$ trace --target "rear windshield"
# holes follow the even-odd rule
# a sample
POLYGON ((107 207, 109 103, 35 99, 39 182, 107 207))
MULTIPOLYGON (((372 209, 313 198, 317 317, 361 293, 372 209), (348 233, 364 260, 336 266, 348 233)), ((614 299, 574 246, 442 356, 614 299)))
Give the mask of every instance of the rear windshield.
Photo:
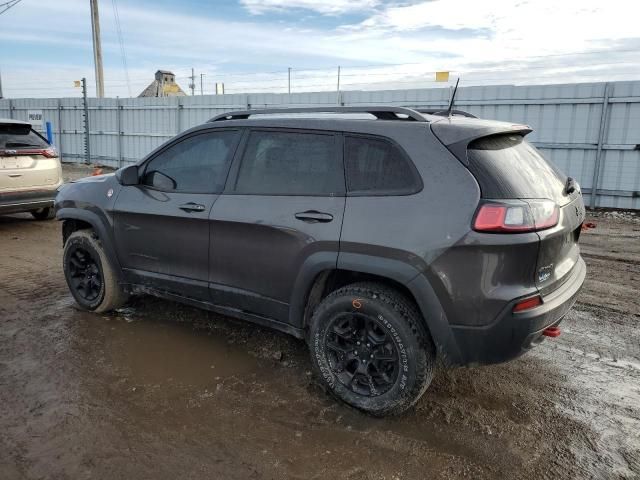
POLYGON ((475 140, 469 144, 468 149, 469 168, 476 178, 480 186, 483 198, 497 199, 520 198, 526 198, 551 199, 560 204, 566 203, 566 198, 563 194, 566 178, 557 168, 543 158, 536 148, 527 142, 522 135, 514 134, 500 134, 485 137, 475 140))
POLYGON ((0 124, 0 149, 9 149, 32 148, 36 147, 43 148, 49 147, 48 146, 47 142, 39 135, 31 129, 30 125, 10 124, 0 124))

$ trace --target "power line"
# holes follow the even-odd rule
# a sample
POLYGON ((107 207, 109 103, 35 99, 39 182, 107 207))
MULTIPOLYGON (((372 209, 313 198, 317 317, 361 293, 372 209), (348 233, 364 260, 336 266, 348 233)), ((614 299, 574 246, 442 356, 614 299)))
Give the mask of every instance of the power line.
MULTIPOLYGON (((505 77, 514 73, 522 73, 534 70, 547 69, 552 74, 557 74, 558 69, 564 74, 574 74, 587 75, 580 72, 593 67, 605 67, 615 65, 625 65, 636 66, 637 62, 625 61, 611 62, 585 63, 570 66, 558 65, 515 66, 503 68, 490 68, 470 70, 450 70, 452 74, 464 73, 465 76, 501 73, 506 73, 505 77)), ((344 67, 342 67, 341 78, 357 77, 362 78, 392 76, 416 76, 435 73, 431 71, 412 71, 404 70, 384 72, 372 72, 344 73, 344 67)), ((286 83, 286 72, 279 72, 281 77, 242 80, 234 81, 233 85, 239 85, 260 83, 264 84, 275 83, 286 83)), ((335 71, 328 69, 321 69, 327 72, 327 76, 319 75, 295 75, 296 81, 305 81, 324 78, 333 78, 335 71)), ((33 81, 20 81, 20 86, 41 85, 45 80, 35 80, 33 81)), ((108 80, 104 82, 114 86, 127 84, 128 80, 108 80)), ((148 81, 150 77, 135 76, 137 77, 129 77, 129 81, 133 80, 141 82, 148 81)), ((177 79, 191 80, 191 76, 176 76, 177 79)), ((246 74, 246 77, 264 74, 256 72, 246 74)), ((217 77, 226 79, 227 75, 217 75, 217 77)), ((50 80, 46 80, 49 85, 53 84, 50 80)), ((408 64, 397 64, 403 66, 408 64)), ((202 75, 210 76, 203 73, 202 75)))
POLYGON ((4 3, 0 4, 0 15, 4 13, 8 10, 13 7, 17 4, 23 0, 11 0, 4 3))
POLYGON ((113 9, 117 32, 121 52, 122 60, 127 86, 128 94, 130 98, 132 96, 126 55, 124 40, 121 28, 121 25, 119 17, 119 13, 117 4, 117 0, 112 0, 113 9))
MULTIPOLYGON (((550 81, 557 83, 565 78, 575 81, 598 78, 604 81, 613 78, 640 78, 635 57, 618 55, 613 57, 614 61, 602 61, 594 62, 595 58, 585 58, 581 61, 561 63, 558 59, 579 55, 594 55, 599 53, 640 54, 635 50, 613 49, 606 51, 599 51, 530 56, 520 66, 514 59, 506 60, 494 68, 481 63, 470 64, 467 68, 461 67, 457 70, 450 70, 451 74, 461 76, 466 84, 484 84, 497 81, 501 84, 517 83, 521 81, 528 83, 535 79, 543 79, 546 83, 550 81), (548 58, 546 63, 535 59, 548 58)), ((431 86, 434 72, 424 62, 350 67, 341 66, 341 89, 365 86, 375 87, 382 85, 393 89, 395 85, 409 84, 431 86)), ((227 92, 288 92, 288 70, 281 71, 233 73, 201 73, 201 85, 205 76, 226 80, 241 77, 227 85, 227 92)), ((309 91, 314 88, 329 91, 335 89, 335 68, 323 68, 291 69, 291 81, 295 83, 297 91, 309 91)), ((72 90, 70 81, 43 79, 39 81, 32 78, 26 81, 16 80, 20 87, 13 87, 5 81, 3 87, 12 92, 51 92, 54 96, 57 89, 60 93, 72 90)), ((124 48, 125 44, 117 10, 117 0, 112 0, 119 35, 125 76, 124 80, 110 80, 106 82, 112 92, 122 92, 125 85, 130 97, 132 79, 129 75, 124 48)), ((195 74, 192 69, 192 75, 175 77, 190 80, 189 88, 195 89, 195 74)), ((150 77, 135 76, 136 82, 148 81, 150 77)), ((202 85, 201 93, 209 90, 202 85)), ((77 72, 66 73, 75 76, 77 72)))

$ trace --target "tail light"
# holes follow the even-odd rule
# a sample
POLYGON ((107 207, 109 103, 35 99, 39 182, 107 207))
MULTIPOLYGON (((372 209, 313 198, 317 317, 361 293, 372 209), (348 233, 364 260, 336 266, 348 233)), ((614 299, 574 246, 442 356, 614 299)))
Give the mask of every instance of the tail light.
POLYGON ((541 297, 539 295, 523 300, 515 304, 513 308, 514 313, 520 312, 534 308, 540 306, 543 302, 541 297))
POLYGON ((40 154, 48 158, 54 158, 58 156, 58 153, 55 147, 50 147, 41 151, 42 153, 40 154))
POLYGON ((557 225, 559 218, 559 207, 551 200, 529 200, 516 203, 503 203, 493 202, 481 204, 476 213, 473 227, 475 231, 501 233, 513 233, 532 232, 549 228, 557 225))
POLYGON ((41 155, 47 158, 56 158, 58 155, 57 151, 55 147, 47 147, 49 148, 25 149, 19 149, 15 150, 11 149, 7 149, 3 151, 0 151, 0 156, 14 156, 37 155, 41 155))

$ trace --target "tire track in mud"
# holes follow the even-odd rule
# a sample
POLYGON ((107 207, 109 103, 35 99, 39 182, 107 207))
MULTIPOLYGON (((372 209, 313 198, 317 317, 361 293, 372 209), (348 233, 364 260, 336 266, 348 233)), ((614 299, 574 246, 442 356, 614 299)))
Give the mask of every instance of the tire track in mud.
MULTIPOLYGON (((563 336, 546 342, 523 357, 505 365, 438 371, 431 387, 413 410, 398 418, 372 419, 333 401, 308 374, 309 362, 304 345, 283 335, 179 305, 150 298, 137 300, 121 314, 101 316, 75 310, 62 275, 59 223, 0 219, 0 238, 4 247, 0 272, 0 402, 9 415, 0 416, 0 471, 8 478, 77 478, 82 476, 136 478, 342 478, 355 479, 488 478, 639 478, 637 433, 640 429, 640 401, 636 401, 638 379, 638 322, 627 286, 635 271, 625 270, 629 264, 588 258, 594 280, 584 285, 589 301, 598 298, 601 282, 615 286, 616 304, 588 306, 582 297, 563 325, 563 336)), ((585 237, 590 248, 607 256, 607 236, 585 237)))

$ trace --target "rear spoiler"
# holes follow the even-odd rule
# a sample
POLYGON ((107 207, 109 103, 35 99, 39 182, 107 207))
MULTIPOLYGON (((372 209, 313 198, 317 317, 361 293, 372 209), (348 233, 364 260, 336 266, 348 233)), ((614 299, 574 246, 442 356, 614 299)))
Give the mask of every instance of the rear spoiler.
POLYGON ((467 158, 466 151, 469 144, 476 139, 492 135, 500 134, 515 133, 524 136, 532 132, 532 128, 527 125, 521 124, 517 124, 464 117, 450 118, 435 121, 430 124, 433 133, 450 151, 464 163, 467 164, 467 158))

